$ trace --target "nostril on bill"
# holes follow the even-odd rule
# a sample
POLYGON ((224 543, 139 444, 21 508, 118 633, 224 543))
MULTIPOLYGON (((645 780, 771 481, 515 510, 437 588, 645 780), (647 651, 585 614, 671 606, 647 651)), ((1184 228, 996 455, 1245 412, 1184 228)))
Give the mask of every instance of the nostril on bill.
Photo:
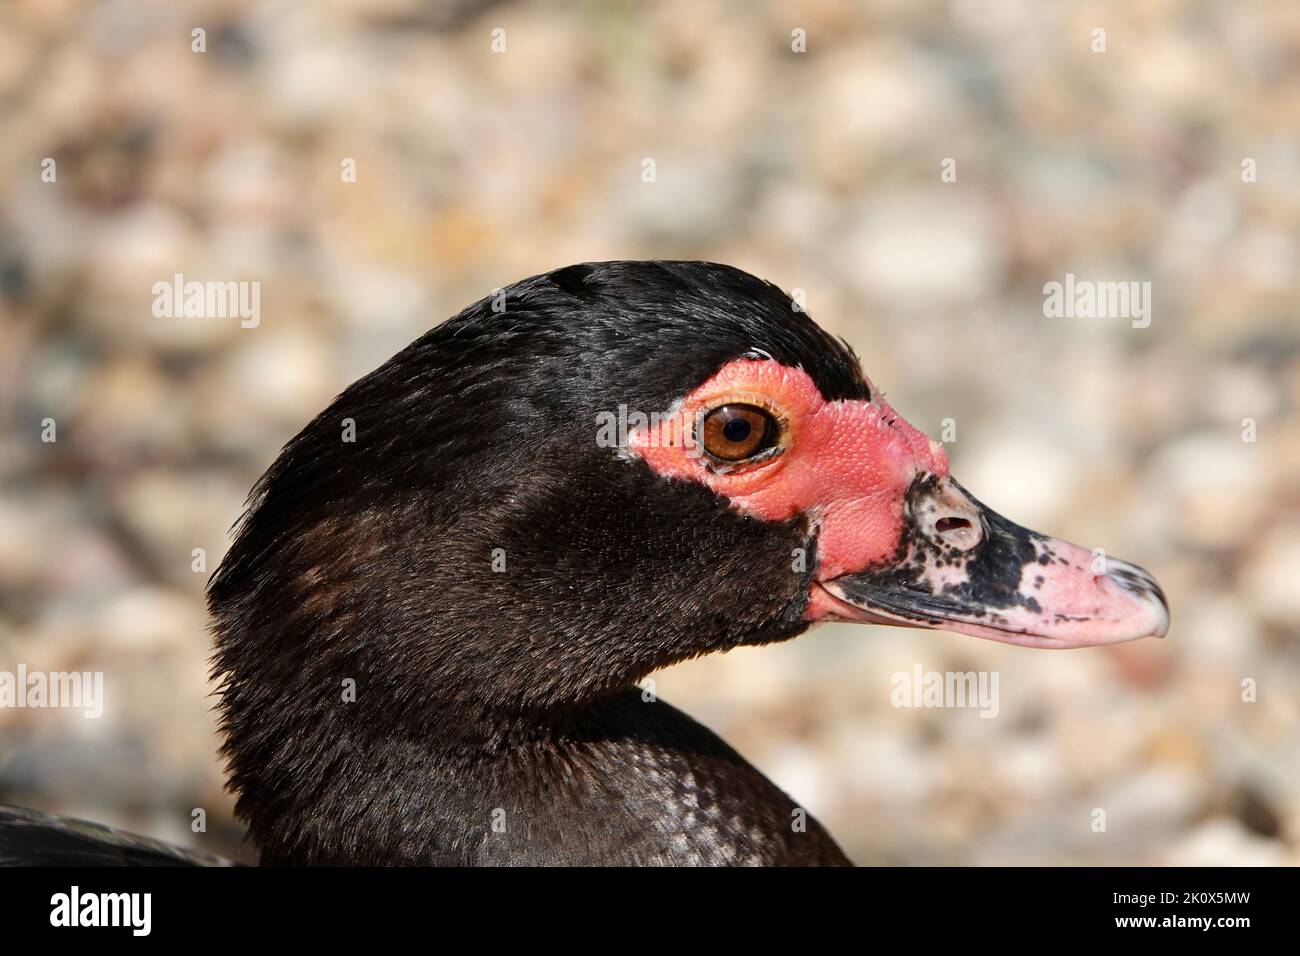
POLYGON ((973 522, 968 518, 952 515, 939 517, 934 524, 934 536, 947 545, 961 549, 967 549, 973 547, 979 541, 979 534, 973 522))

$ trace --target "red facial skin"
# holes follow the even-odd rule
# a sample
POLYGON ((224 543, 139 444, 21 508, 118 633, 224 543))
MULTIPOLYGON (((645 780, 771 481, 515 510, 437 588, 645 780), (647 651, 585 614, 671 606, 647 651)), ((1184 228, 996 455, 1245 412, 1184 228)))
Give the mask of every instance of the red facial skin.
POLYGON ((659 473, 669 477, 703 482, 743 512, 768 520, 784 520, 804 512, 813 515, 819 529, 820 576, 823 580, 883 562, 894 554, 902 531, 904 495, 918 473, 948 474, 948 459, 941 446, 908 424, 872 389, 873 400, 826 401, 807 372, 768 360, 739 360, 729 363, 683 400, 678 410, 679 426, 667 421, 629 435, 629 447, 659 473), (707 457, 688 447, 693 424, 699 415, 726 403, 744 403, 766 408, 784 422, 786 451, 770 461, 723 474, 709 467, 707 457))

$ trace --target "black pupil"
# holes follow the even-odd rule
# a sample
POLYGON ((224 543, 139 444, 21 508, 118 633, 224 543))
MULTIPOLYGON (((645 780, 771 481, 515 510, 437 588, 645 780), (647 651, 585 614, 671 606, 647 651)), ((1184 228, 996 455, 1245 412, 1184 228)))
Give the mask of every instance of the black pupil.
POLYGON ((749 437, 751 430, 750 422, 743 418, 737 417, 729 420, 723 427, 723 434, 727 441, 734 443, 738 443, 742 442, 749 437))

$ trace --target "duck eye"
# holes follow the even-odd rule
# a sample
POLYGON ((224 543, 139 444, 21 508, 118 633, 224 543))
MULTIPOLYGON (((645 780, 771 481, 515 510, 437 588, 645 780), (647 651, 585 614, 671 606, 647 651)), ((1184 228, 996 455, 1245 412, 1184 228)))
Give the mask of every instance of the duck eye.
POLYGON ((721 406, 707 413, 703 420, 701 432, 704 449, 715 458, 728 462, 738 462, 752 457, 775 446, 779 437, 779 428, 776 421, 770 413, 758 407, 740 404, 721 406))

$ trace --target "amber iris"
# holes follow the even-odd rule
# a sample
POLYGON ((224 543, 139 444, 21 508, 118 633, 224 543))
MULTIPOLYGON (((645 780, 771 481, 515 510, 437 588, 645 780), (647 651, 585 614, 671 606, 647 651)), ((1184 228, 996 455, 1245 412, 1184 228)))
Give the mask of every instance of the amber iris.
POLYGON ((770 413, 758 407, 740 404, 719 406, 703 418, 701 440, 706 451, 717 459, 728 462, 739 462, 753 457, 771 448, 776 444, 779 434, 777 423, 770 413))

